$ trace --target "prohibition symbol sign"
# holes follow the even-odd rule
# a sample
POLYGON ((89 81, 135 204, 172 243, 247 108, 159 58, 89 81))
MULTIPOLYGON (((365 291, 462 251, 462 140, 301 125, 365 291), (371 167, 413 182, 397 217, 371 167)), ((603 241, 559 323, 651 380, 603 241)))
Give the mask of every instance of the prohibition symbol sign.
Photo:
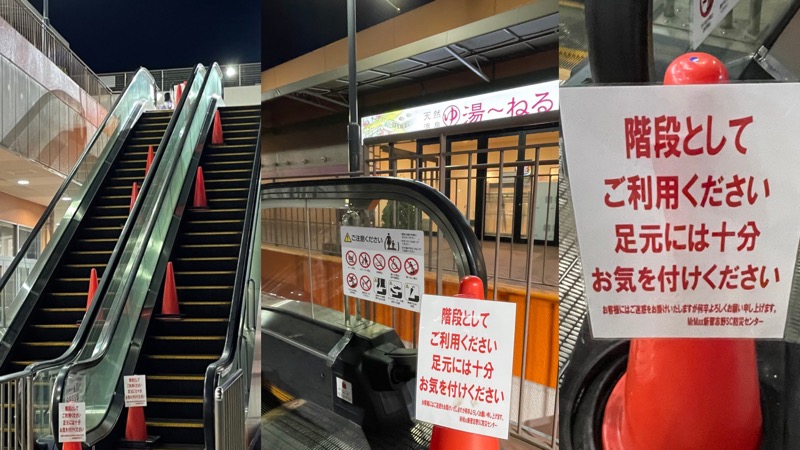
POLYGON ((347 283, 350 288, 354 288, 357 286, 358 280, 356 275, 352 273, 348 273, 347 276, 347 283))
POLYGON ((369 268, 371 260, 370 255, 365 252, 361 252, 359 256, 359 263, 364 269, 369 268))
POLYGON ((386 261, 384 256, 380 254, 376 254, 373 258, 373 263, 376 269, 380 271, 384 270, 386 265, 386 261))
POLYGON ((404 268, 406 272, 409 276, 413 276, 417 274, 419 270, 419 265, 417 261, 413 258, 409 258, 405 260, 404 268))
POLYGON ((365 275, 361 277, 360 281, 360 285, 363 291, 370 291, 372 286, 372 282, 369 276, 365 275))
POLYGON ((356 255, 354 251, 350 250, 346 253, 346 261, 349 266, 354 266, 356 263, 356 255))
POLYGON ((393 273, 398 273, 401 269, 401 263, 400 259, 396 256, 391 256, 388 261, 388 265, 390 269, 393 273))

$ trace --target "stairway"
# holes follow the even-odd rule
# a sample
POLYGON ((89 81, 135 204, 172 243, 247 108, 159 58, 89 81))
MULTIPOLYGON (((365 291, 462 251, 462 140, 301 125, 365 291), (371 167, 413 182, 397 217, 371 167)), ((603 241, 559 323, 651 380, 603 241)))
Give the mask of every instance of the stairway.
MULTIPOLYGON (((180 312, 184 317, 179 320, 162 320, 156 317, 150 323, 135 374, 146 374, 148 402, 145 412, 148 434, 160 437, 157 448, 203 448, 203 391, 206 368, 221 356, 225 341, 239 255, 242 244, 246 208, 260 123, 260 109, 256 107, 220 108, 224 139, 223 145, 210 145, 210 137, 201 157, 200 165, 203 169, 208 203, 208 209, 186 208, 170 258, 174 267, 180 312)), ((163 293, 163 283, 154 312, 160 312, 163 293)), ((190 205, 194 193, 189 196, 190 205)))
POLYGON ((131 189, 134 182, 141 184, 144 179, 148 145, 157 150, 165 132, 173 111, 154 111, 144 113, 135 125, 81 223, 29 317, 26 325, 15 341, 8 356, 0 368, 0 374, 7 374, 21 370, 29 364, 58 357, 66 351, 76 334, 79 321, 84 318, 91 269, 95 267, 101 280, 104 275, 105 269, 125 223, 129 216, 131 189))

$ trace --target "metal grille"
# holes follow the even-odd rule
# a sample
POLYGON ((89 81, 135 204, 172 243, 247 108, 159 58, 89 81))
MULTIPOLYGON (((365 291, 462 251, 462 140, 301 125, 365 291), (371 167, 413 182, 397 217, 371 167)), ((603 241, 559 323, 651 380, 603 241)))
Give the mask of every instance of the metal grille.
MULTIPOLYGON (((560 231, 559 263, 559 385, 561 384, 564 368, 568 362, 577 342, 579 332, 586 315, 587 306, 584 291, 584 285, 574 215, 568 178, 567 173, 562 173, 559 182, 560 231)), ((563 164, 563 151, 560 160, 563 164)))
POLYGON ((25 450, 33 448, 33 437, 31 393, 31 385, 28 378, 14 378, 0 383, 0 450, 25 450))
POLYGON ((245 432, 244 428, 245 418, 245 378, 240 368, 227 382, 215 390, 214 415, 215 437, 215 448, 227 450, 245 450, 245 432))

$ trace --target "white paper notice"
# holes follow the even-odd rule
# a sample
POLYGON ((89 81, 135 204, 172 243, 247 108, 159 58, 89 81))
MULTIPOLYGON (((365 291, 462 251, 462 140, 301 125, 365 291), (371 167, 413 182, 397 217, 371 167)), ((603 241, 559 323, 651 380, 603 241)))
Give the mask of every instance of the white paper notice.
POLYGON ((353 403, 353 392, 352 383, 346 381, 340 378, 336 377, 337 389, 337 397, 342 399, 347 402, 351 404, 353 403))
POLYGON ((344 293, 349 296, 398 307, 409 310, 418 311, 424 288, 424 248, 422 231, 376 228, 370 228, 343 226, 341 230, 342 267, 344 293))
POLYGON ((691 31, 690 42, 692 49, 697 49, 702 43, 737 4, 740 0, 691 0, 691 23, 690 27, 691 31))
POLYGON ((743 337, 782 338, 800 233, 797 207, 800 185, 800 84, 754 84, 570 88, 562 90, 564 142, 593 335, 604 338, 657 337, 743 337))
POLYGON ((125 398, 125 407, 142 407, 147 406, 146 379, 144 375, 133 375, 131 376, 124 376, 125 398))
POLYGON ((454 429, 504 439, 508 437, 511 400, 515 313, 516 305, 511 303, 429 295, 425 295, 421 310, 417 376, 416 419, 454 429))
POLYGON ((59 403, 59 443, 76 442, 83 443, 86 439, 86 430, 85 403, 59 403))

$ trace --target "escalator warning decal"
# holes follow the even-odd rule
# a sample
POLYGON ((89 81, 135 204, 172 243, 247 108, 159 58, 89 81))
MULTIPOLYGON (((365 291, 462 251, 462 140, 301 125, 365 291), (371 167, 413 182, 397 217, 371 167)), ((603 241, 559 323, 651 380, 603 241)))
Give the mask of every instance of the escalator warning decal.
POLYGON ((343 287, 346 295, 352 297, 389 305, 418 312, 424 284, 424 244, 422 231, 379 228, 371 228, 343 226, 340 233, 343 276, 343 287))
POLYGON ((353 394, 352 383, 346 381, 342 379, 337 377, 336 379, 337 387, 337 397, 351 404, 353 403, 353 394))

